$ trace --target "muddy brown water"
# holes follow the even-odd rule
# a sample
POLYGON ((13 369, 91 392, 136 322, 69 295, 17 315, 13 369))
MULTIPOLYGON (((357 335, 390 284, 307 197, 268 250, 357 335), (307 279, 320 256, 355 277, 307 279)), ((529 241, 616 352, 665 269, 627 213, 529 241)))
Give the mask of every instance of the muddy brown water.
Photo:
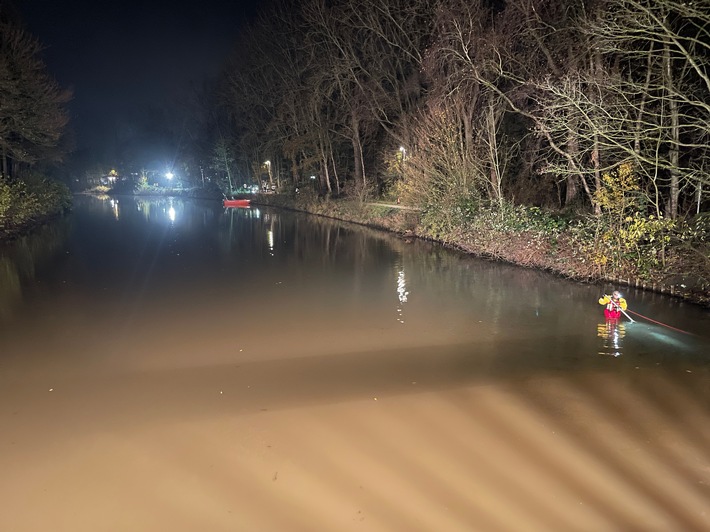
POLYGON ((225 210, 216 202, 151 199, 77 197, 74 214, 25 238, 0 246, 0 530, 7 531, 551 531, 710 531, 710 316, 707 310, 671 298, 632 290, 624 294, 636 321, 606 324, 596 298, 616 287, 574 283, 538 272, 468 257, 431 245, 303 214, 257 207, 225 210))

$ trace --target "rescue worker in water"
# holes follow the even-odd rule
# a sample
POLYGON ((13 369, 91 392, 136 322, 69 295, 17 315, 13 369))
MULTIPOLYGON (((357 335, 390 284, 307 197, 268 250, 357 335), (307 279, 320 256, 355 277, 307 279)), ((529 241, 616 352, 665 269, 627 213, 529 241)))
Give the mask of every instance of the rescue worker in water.
POLYGON ((617 320, 621 317, 621 313, 627 309, 627 303, 619 291, 614 291, 611 296, 605 295, 599 299, 599 305, 605 305, 604 313, 606 320, 617 320))

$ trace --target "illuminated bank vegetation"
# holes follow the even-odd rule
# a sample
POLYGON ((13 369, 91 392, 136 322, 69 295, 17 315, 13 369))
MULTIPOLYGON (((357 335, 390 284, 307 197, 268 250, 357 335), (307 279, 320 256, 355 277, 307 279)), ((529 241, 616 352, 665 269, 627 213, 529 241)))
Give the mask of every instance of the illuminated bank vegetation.
POLYGON ((69 92, 62 89, 48 73, 40 56, 41 44, 23 28, 19 21, 12 17, 4 4, 0 4, 0 237, 11 235, 68 209, 70 205, 69 189, 59 182, 48 178, 47 168, 61 161, 67 150, 64 136, 69 117, 64 107, 71 97, 69 92))
POLYGON ((710 3, 669 0, 600 0, 553 3, 540 0, 436 0, 339 0, 334 2, 310 1, 294 4, 283 2, 270 7, 244 32, 220 86, 219 145, 234 161, 234 173, 260 184, 266 182, 311 210, 329 212, 348 210, 347 217, 373 221, 365 206, 375 199, 415 209, 421 215, 396 228, 439 240, 475 252, 584 278, 621 278, 705 295, 710 284, 709 201, 710 78, 708 74, 710 3), (330 203, 351 200, 348 208, 330 203))

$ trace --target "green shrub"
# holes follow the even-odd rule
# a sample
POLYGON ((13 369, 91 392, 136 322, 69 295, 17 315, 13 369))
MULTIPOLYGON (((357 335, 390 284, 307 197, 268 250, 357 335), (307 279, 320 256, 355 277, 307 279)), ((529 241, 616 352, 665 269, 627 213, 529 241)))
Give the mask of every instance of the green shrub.
POLYGON ((491 205, 485 208, 479 208, 475 213, 471 213, 471 224, 473 228, 482 229, 499 233, 536 233, 542 236, 556 238, 570 226, 570 220, 554 213, 545 211, 537 207, 531 207, 509 203, 491 205))
POLYGON ((50 216, 64 212, 71 207, 71 194, 69 190, 64 184, 36 176, 30 176, 26 181, 20 180, 10 182, 0 181, 0 229, 6 232, 18 229, 50 216))

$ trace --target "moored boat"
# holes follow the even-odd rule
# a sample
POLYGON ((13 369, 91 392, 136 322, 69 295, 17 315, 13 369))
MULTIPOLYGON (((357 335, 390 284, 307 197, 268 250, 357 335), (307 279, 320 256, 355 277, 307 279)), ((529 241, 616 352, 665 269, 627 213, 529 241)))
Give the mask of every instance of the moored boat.
POLYGON ((224 199, 223 202, 224 207, 249 207, 251 199, 224 199))

